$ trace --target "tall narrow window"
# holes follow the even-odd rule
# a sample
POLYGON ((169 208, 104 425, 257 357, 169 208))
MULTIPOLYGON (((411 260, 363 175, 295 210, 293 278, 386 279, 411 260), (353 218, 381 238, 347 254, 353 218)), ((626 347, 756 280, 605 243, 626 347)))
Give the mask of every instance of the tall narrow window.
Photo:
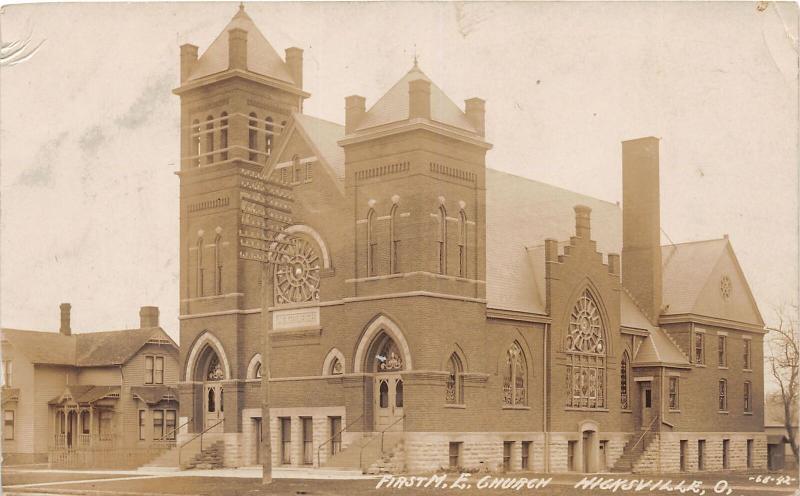
POLYGON ((265 149, 267 161, 270 158, 273 145, 273 140, 274 128, 272 116, 268 116, 266 119, 265 132, 265 149))
POLYGON ((695 352, 694 356, 695 360, 695 364, 705 364, 704 343, 704 333, 699 332, 695 331, 695 343, 694 348, 695 352))
POLYGON ((466 214, 462 208, 459 215, 459 234, 458 238, 459 260, 459 277, 467 277, 467 225, 466 214))
POLYGON ((390 211, 390 221, 389 230, 390 238, 389 251, 390 273, 394 274, 398 272, 398 265, 397 261, 399 240, 397 238, 397 233, 396 229, 398 204, 394 203, 390 211))
POLYGON ((257 136, 258 131, 257 124, 257 117, 255 113, 250 113, 249 115, 250 119, 248 123, 248 129, 249 127, 248 136, 249 160, 253 162, 257 160, 257 154, 256 150, 258 149, 257 142, 258 141, 257 136))
POLYGON ((214 256, 215 260, 215 295, 222 295, 222 262, 221 251, 222 239, 220 235, 218 235, 215 240, 214 256))
POLYGON ((304 182, 311 182, 313 178, 313 166, 312 162, 306 162, 305 165, 305 173, 304 182))
POLYGON ((292 440, 291 431, 291 418, 287 417, 282 417, 280 420, 281 430, 280 428, 281 440, 281 464, 291 464, 291 444, 292 440))
POLYGON ((199 238, 197 242, 197 253, 196 260, 197 258, 196 277, 196 296, 200 297, 204 296, 204 290, 203 281, 204 277, 203 256, 203 239, 199 238))
POLYGON ((705 450, 706 440, 698 440, 697 452, 698 458, 698 470, 705 470, 705 450))
POLYGON ((211 413, 215 412, 216 410, 216 398, 215 389, 213 388, 209 388, 208 390, 207 411, 211 413))
POLYGON ((447 219, 446 210, 443 204, 439 208, 439 226, 437 243, 438 241, 438 268, 440 274, 447 274, 447 224, 446 226, 447 219))
POLYGON ((154 356, 145 356, 145 384, 154 384, 154 356))
POLYGON ((227 112, 222 112, 221 116, 220 127, 220 148, 221 160, 228 160, 228 125, 227 112))
POLYGON ((743 341, 743 368, 748 370, 752 368, 751 357, 751 340, 747 339, 743 341))
POLYGON ((164 384, 164 356, 155 356, 154 379, 154 384, 164 384))
POLYGON ((190 154, 193 155, 191 161, 192 165, 196 167, 200 165, 200 156, 201 152, 200 145, 200 139, 201 129, 200 125, 199 120, 195 119, 192 124, 191 133, 191 149, 190 154))
POLYGON ((4 415, 3 436, 4 440, 14 440, 15 420, 15 410, 5 410, 4 415))
POLYGON ((138 426, 139 440, 143 440, 142 441, 146 439, 145 434, 145 424, 146 426, 145 417, 145 410, 139 410, 139 424, 138 426))
POLYGON ((510 406, 525 406, 527 401, 526 388, 527 366, 524 354, 521 347, 518 342, 514 342, 512 346, 506 351, 506 358, 504 370, 503 385, 503 404, 510 406))
POLYGON ((166 430, 165 438, 168 440, 175 440, 176 436, 176 410, 165 410, 165 432, 166 430))
POLYGON ((12 387, 12 375, 13 363, 9 360, 2 360, 2 385, 8 387, 12 387))
POLYGON ((164 410, 153 410, 153 440, 160 440, 164 438, 164 410))
POLYGON ((718 366, 723 367, 727 366, 727 336, 721 335, 718 338, 718 366))
POLYGON ((750 381, 744 381, 744 412, 752 412, 752 385, 750 381))
POLYGON ((214 129, 213 116, 209 115, 206 119, 207 122, 205 135, 206 141, 205 160, 206 164, 210 164, 214 162, 214 129))
POLYGON ((627 351, 625 351, 621 360, 620 373, 620 389, 621 407, 624 411, 630 409, 629 392, 628 388, 629 380, 629 360, 627 351))
POLYGON ((375 215, 374 209, 370 209, 367 215, 367 275, 372 276, 376 275, 375 262, 375 252, 377 244, 374 233, 375 215))
POLYGON ((288 184, 289 182, 289 169, 286 167, 284 167, 280 169, 280 182, 284 184, 288 184))
POLYGON ((722 444, 722 469, 729 469, 729 463, 730 455, 729 457, 730 447, 730 439, 723 439, 722 444))
POLYGON ((727 382, 724 378, 719 381, 719 411, 728 411, 727 394, 727 382))
POLYGON ((675 410, 679 409, 679 377, 673 376, 669 378, 669 410, 675 410))
POLYGON ((569 327, 565 345, 566 357, 567 406, 578 408, 605 408, 605 363, 607 350, 605 344, 605 329, 600 310, 592 294, 588 289, 583 292, 574 305, 570 316, 569 327))
POLYGON ((462 442, 449 442, 449 468, 458 468, 461 466, 460 457, 462 449, 462 442))
POLYGON ((453 353, 448 363, 448 376, 446 388, 446 395, 445 399, 447 404, 463 404, 463 380, 462 376, 463 372, 461 361, 456 353, 453 353))

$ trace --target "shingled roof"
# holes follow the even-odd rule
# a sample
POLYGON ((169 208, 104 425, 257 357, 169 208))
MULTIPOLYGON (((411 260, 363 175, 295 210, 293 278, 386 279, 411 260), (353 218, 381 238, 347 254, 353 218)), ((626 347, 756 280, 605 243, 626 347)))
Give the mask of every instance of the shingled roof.
POLYGON ((432 121, 455 127, 472 133, 476 133, 475 129, 467 119, 465 114, 416 64, 369 109, 359 123, 356 131, 409 119, 409 82, 422 79, 430 82, 430 116, 432 121))
POLYGON ((294 113, 293 118, 301 134, 312 148, 319 159, 329 167, 334 177, 337 181, 343 182, 345 177, 345 156, 343 148, 336 143, 345 136, 345 129, 343 125, 337 123, 298 113, 294 113))
POLYGON ((165 342, 177 350, 177 346, 160 327, 146 328, 75 334, 66 336, 59 333, 11 329, 2 329, 2 339, 9 341, 13 347, 35 364, 79 366, 110 366, 124 364, 152 338, 165 342))
POLYGON ((188 79, 193 80, 228 70, 229 66, 229 30, 238 28, 247 31, 247 70, 254 73, 273 78, 296 85, 284 61, 257 27, 241 5, 239 10, 229 23, 201 56, 193 67, 188 79))

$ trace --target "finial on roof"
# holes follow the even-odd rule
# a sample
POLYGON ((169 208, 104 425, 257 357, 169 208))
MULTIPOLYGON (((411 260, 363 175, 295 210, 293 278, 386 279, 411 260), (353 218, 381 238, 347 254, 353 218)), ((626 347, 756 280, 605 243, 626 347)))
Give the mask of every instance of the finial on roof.
POLYGON ((243 2, 240 2, 239 7, 239 12, 244 12, 244 6, 243 2))
POLYGON ((241 2, 239 4, 238 10, 235 16, 234 15, 235 19, 237 17, 247 16, 246 12, 245 14, 245 9, 244 4, 245 3, 241 2))

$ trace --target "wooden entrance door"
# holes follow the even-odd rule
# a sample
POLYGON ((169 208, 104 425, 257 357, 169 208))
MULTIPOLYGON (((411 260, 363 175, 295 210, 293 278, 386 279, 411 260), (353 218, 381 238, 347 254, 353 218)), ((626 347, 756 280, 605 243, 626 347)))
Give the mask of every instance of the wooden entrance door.
POLYGON ((382 431, 388 428, 392 431, 402 431, 403 404, 404 404, 403 380, 399 374, 377 374, 375 377, 374 390, 374 427, 375 431, 382 431))
POLYGON ((640 392, 641 414, 641 424, 640 428, 643 430, 649 427, 653 417, 653 403, 652 386, 650 381, 639 382, 640 392))
POLYGON ((204 429, 208 429, 214 426, 211 430, 213 432, 221 432, 223 429, 223 425, 221 422, 224 418, 224 393, 222 385, 218 382, 204 383, 204 429))

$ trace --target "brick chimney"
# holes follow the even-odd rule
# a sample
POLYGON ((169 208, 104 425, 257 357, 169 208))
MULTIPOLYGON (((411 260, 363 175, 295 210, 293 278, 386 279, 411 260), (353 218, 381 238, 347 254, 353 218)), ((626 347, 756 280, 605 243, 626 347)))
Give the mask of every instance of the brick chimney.
POLYGON ((365 98, 362 96, 356 95, 345 97, 345 134, 349 134, 355 131, 366 111, 365 102, 365 98))
POLYGON ((431 115, 431 97, 430 82, 423 79, 409 81, 409 119, 420 118, 430 119, 431 115))
POLYGON ((71 336, 71 327, 70 323, 71 315, 71 303, 61 303, 60 306, 60 333, 65 336, 71 336))
POLYGON ((622 280, 623 284, 643 309, 652 323, 656 324, 661 313, 662 301, 662 268, 660 238, 659 148, 659 139, 653 136, 622 142, 623 192, 623 225, 622 280))
POLYGON ((185 82, 189 77, 190 73, 198 59, 198 47, 191 44, 185 44, 180 46, 180 79, 181 83, 185 82))
POLYGON ((240 28, 233 28, 228 31, 229 41, 229 69, 236 69, 247 70, 247 31, 240 28))
POLYGON ((296 47, 290 47, 285 50, 285 60, 290 73, 298 88, 303 88, 303 50, 296 47))
POLYGON ((140 315, 140 328, 159 327, 159 308, 155 306, 142 306, 139 313, 140 315))
POLYGON ((575 227, 576 237, 586 240, 590 240, 590 222, 591 208, 583 205, 574 205, 576 229, 575 227))
POLYGON ((465 100, 465 113, 468 120, 473 126, 481 137, 485 137, 485 100, 478 98, 473 98, 465 100))

